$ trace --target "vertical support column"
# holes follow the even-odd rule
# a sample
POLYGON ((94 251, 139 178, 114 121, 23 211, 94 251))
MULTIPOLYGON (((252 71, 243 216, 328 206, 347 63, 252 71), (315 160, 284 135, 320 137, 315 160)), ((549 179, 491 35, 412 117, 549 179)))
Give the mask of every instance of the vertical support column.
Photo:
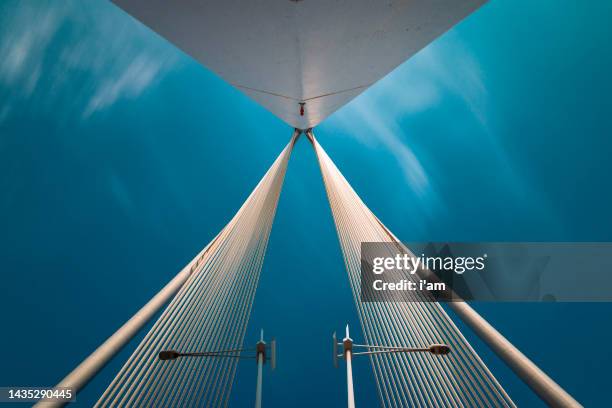
POLYGON ((348 408, 355 408, 354 391, 352 369, 352 350, 353 342, 349 334, 349 327, 347 324, 346 329, 346 335, 343 341, 344 353, 344 357, 346 361, 347 373, 347 388, 348 408))
POLYGON ((348 408, 355 408, 354 393, 353 383, 352 370, 352 364, 351 351, 346 351, 345 358, 346 358, 347 376, 347 386, 348 404, 348 408))
POLYGON ((257 378, 256 395, 255 408, 261 408, 262 404, 262 387, 263 365, 263 356, 262 354, 258 354, 257 369, 258 371, 257 378))
POLYGON ((266 344, 263 339, 263 329, 261 330, 260 341, 256 345, 257 367, 258 372, 257 377, 256 393, 255 408, 261 408, 262 404, 262 398, 263 366, 266 356, 266 344))

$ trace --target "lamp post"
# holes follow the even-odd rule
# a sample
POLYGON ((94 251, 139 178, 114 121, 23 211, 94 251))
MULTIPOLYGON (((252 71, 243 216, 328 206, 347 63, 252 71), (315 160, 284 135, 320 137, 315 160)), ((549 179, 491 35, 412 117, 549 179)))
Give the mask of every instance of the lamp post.
POLYGON ((269 349, 270 356, 267 358, 267 351, 266 342, 264 341, 263 328, 260 334, 260 341, 256 345, 256 353, 258 372, 257 378, 256 395, 255 408, 261 408, 262 402, 262 393, 263 371, 263 366, 266 361, 270 361, 270 363, 272 370, 275 370, 276 364, 276 341, 272 338, 269 349))
POLYGON ((244 356, 240 353, 247 351, 255 351, 255 358, 257 362, 257 382, 256 389, 255 408, 261 408, 262 404, 262 396, 263 366, 266 361, 270 361, 271 368, 275 371, 276 365, 276 342, 273 338, 268 346, 263 338, 263 328, 260 334, 260 339, 253 348, 230 349, 224 350, 196 352, 181 352, 173 350, 164 350, 158 353, 159 359, 163 361, 175 360, 182 357, 213 357, 218 358, 229 357, 246 359, 253 358, 252 356, 244 356))
POLYGON ((350 336, 348 323, 346 329, 346 334, 342 342, 338 342, 335 331, 332 336, 333 346, 333 361, 336 368, 338 367, 338 358, 343 357, 346 362, 347 370, 347 386, 348 408, 355 408, 352 368, 352 361, 353 357, 365 355, 396 353, 409 353, 428 352, 434 355, 442 356, 450 353, 451 350, 449 346, 444 344, 432 344, 427 347, 416 348, 392 346, 354 344, 350 336), (353 348, 363 348, 369 350, 362 352, 354 352, 353 348), (340 345, 344 348, 342 354, 337 353, 340 345))

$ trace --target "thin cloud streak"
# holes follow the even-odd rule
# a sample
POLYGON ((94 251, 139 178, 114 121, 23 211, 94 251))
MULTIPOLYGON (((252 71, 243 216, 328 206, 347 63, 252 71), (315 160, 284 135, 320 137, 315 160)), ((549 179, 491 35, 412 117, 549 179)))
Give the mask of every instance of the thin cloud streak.
POLYGON ((135 99, 142 93, 153 83, 164 70, 164 63, 144 53, 134 58, 119 76, 108 78, 99 85, 95 93, 91 98, 83 114, 85 118, 96 112, 104 109, 112 105, 119 99, 135 99))
POLYGON ((420 208, 422 214, 430 217, 441 214, 445 209, 435 184, 428 171, 427 164, 422 161, 404 139, 405 130, 402 125, 407 117, 419 115, 438 106, 451 93, 464 103, 485 131, 487 127, 486 114, 487 92, 482 80, 478 63, 456 35, 451 32, 445 36, 446 40, 429 46, 380 81, 330 118, 330 124, 355 137, 366 147, 375 148, 381 145, 393 155, 413 196, 412 203, 420 208))
POLYGON ((0 119, 5 120, 10 116, 11 104, 21 103, 50 114, 56 113, 62 95, 70 88, 76 91, 76 97, 68 109, 71 113, 65 116, 85 119, 112 106, 118 101, 137 98, 166 74, 176 67, 180 53, 163 41, 159 41, 148 29, 127 16, 120 16, 123 12, 111 5, 90 3, 85 8, 80 2, 73 1, 57 4, 25 3, 14 12, 0 14, 0 86, 9 92, 3 96, 3 107, 0 119))
POLYGON ((541 193, 533 188, 530 180, 522 175, 498 136, 499 130, 495 128, 495 109, 492 105, 478 60, 455 32, 451 31, 438 41, 426 48, 388 75, 330 118, 328 125, 354 137, 367 148, 374 149, 382 145, 393 155, 410 190, 405 198, 418 208, 418 212, 426 217, 439 216, 449 212, 436 182, 436 177, 453 177, 453 175, 440 175, 440 165, 427 161, 414 152, 414 147, 406 144, 407 125, 417 122, 419 115, 442 107, 443 103, 453 99, 464 105, 464 110, 449 127, 449 148, 466 145, 485 151, 496 165, 495 171, 500 182, 507 186, 506 191, 520 202, 520 197, 528 196, 540 203, 543 214, 548 214, 554 224, 557 217, 552 206, 541 193), (467 139, 455 140, 450 138, 457 135, 465 135, 467 139))

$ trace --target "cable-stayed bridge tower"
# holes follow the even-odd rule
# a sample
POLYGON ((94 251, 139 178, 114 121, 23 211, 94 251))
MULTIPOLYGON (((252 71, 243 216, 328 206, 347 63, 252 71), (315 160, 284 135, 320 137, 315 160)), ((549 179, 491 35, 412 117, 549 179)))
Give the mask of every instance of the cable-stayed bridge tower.
MULTIPOLYGON (((400 302, 368 303, 360 301, 359 254, 361 242, 391 242, 406 253, 411 253, 362 202, 315 138, 312 128, 482 5, 486 0, 405 0, 382 2, 367 0, 286 0, 270 2, 235 0, 213 0, 207 1, 113 0, 119 6, 163 36, 294 128, 290 141, 231 221, 186 267, 123 326, 57 385, 80 390, 159 310, 164 310, 98 401, 97 407, 166 406, 227 406, 237 362, 244 351, 244 338, 289 157, 299 135, 305 133, 315 149, 336 227, 354 299, 382 405, 386 407, 420 406, 511 407, 515 404, 441 306, 435 302, 417 302, 407 298, 400 302), (439 343, 449 346, 452 352, 442 358, 431 353, 372 352, 373 346, 399 350, 439 343), (204 358, 175 358, 180 356, 197 355, 204 358)), ((581 406, 464 302, 451 302, 448 306, 490 346, 544 401, 552 406, 573 407, 581 406)), ((263 339, 255 356, 262 366, 266 356, 263 339)), ((256 401, 261 401, 261 389, 258 384, 256 401)), ((60 405, 46 402, 44 406, 60 405)))

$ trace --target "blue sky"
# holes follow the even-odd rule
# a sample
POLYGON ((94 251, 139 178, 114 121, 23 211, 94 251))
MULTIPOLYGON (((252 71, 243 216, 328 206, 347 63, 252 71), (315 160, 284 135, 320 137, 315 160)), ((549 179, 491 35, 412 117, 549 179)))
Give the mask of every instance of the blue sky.
MULTIPOLYGON (((0 347, 7 351, 0 372, 0 385, 52 385, 126 320, 206 244, 231 217, 291 136, 291 128, 106 1, 4 1, 0 4, 0 256, 3 261, 0 306, 4 328, 0 347)), ((612 241, 612 195, 610 188, 612 53, 609 46, 612 5, 606 1, 492 1, 317 127, 316 136, 361 197, 391 230, 404 241, 612 241)), ((260 326, 279 340, 279 370, 266 378, 264 393, 268 403, 304 406, 344 403, 344 377, 329 363, 329 334, 349 322, 358 327, 331 215, 312 148, 301 139, 291 159, 247 336, 254 339, 260 326)), ((612 341, 609 325, 611 304, 475 304, 477 310, 587 407, 604 405, 612 355, 572 352, 576 347, 612 341)), ((521 405, 537 406, 538 400, 466 329, 466 335, 514 399, 521 405)), ((135 341, 82 392, 78 406, 90 406, 134 348, 135 341)), ((253 401, 254 369, 248 362, 239 366, 232 401, 237 406, 253 401)), ((377 401, 368 362, 356 364, 357 402, 366 407, 377 401)))

